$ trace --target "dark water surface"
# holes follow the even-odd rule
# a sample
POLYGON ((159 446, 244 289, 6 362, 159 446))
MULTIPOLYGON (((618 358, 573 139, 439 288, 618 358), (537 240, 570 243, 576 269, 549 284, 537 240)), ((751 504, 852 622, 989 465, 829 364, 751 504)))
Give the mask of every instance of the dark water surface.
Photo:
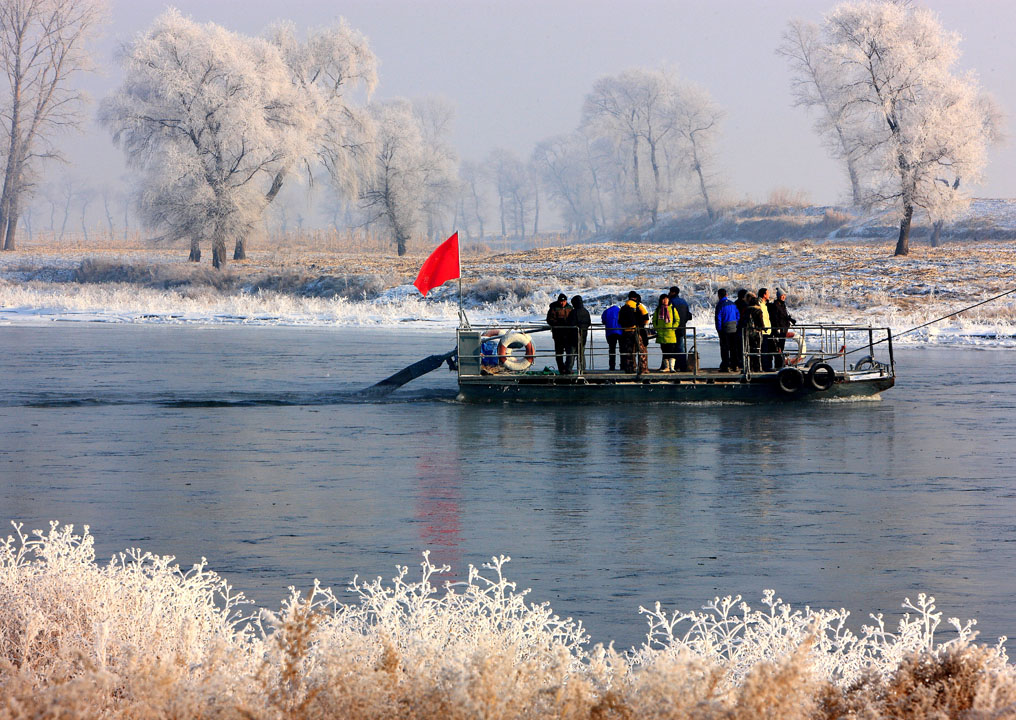
POLYGON ((640 641, 646 628, 636 608, 656 602, 692 610, 716 594, 740 594, 755 602, 768 586, 793 604, 897 613, 903 598, 927 589, 947 615, 978 618, 983 640, 1016 633, 1016 354, 1011 350, 910 349, 896 352, 901 381, 879 401, 770 406, 468 406, 454 402, 454 376, 443 369, 417 381, 385 402, 359 401, 351 394, 415 359, 452 348, 451 333, 365 329, 238 327, 215 328, 57 324, 41 327, 4 327, 0 404, 0 520, 19 519, 34 529, 53 519, 91 526, 100 558, 134 545, 190 563, 202 557, 263 606, 276 607, 290 584, 307 589, 314 578, 341 587, 355 574, 392 576, 396 563, 416 567, 425 548, 458 575, 495 554, 510 554, 509 575, 561 614, 582 618, 594 637, 627 646, 640 641))

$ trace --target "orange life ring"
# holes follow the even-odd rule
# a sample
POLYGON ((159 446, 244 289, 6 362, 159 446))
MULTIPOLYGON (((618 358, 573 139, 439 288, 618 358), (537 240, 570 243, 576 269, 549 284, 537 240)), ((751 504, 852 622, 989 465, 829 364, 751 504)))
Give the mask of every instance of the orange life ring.
POLYGON ((502 337, 498 346, 499 363, 511 372, 523 372, 528 370, 533 364, 535 360, 535 350, 529 334, 517 331, 511 331, 502 337), (525 355, 515 355, 512 351, 525 348, 525 355))

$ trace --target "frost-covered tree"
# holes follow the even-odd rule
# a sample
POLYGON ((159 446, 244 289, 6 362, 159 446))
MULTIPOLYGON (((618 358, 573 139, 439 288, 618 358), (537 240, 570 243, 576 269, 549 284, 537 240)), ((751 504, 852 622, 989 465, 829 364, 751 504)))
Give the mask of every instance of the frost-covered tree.
POLYGON ((291 173, 320 161, 339 182, 355 185, 354 163, 346 154, 364 143, 361 120, 344 95, 350 87, 362 82, 370 90, 375 80, 375 62, 363 37, 343 24, 311 34, 305 42, 298 42, 289 26, 274 27, 266 39, 243 36, 211 23, 201 25, 170 9, 121 53, 126 77, 120 89, 103 103, 101 118, 125 152, 131 165, 143 172, 138 204, 142 218, 170 239, 190 239, 190 260, 199 261, 202 243, 211 242, 213 266, 222 267, 228 242, 235 245, 234 256, 244 256, 244 241, 291 173))
POLYGON ((546 194, 555 205, 568 227, 569 232, 584 235, 597 227, 595 192, 596 178, 589 162, 587 139, 579 131, 568 135, 556 136, 538 143, 533 151, 532 164, 542 179, 546 194))
MULTIPOLYGON (((334 190, 339 197, 355 200, 360 174, 359 165, 371 139, 370 119, 365 110, 352 102, 349 97, 352 90, 362 88, 371 94, 377 83, 377 61, 363 35, 340 20, 336 25, 313 30, 301 41, 292 23, 280 23, 269 29, 268 38, 281 52, 302 106, 301 112, 314 120, 309 129, 308 145, 331 179, 334 190)), ((269 202, 278 193, 289 169, 276 174, 268 193, 269 202)), ((309 171, 311 157, 300 159, 309 171)), ((313 179, 313 173, 308 171, 307 176, 313 179)))
MULTIPOLYGON (((982 130, 987 143, 991 145, 1002 141, 1004 137, 1003 125, 1005 120, 1004 115, 993 97, 984 93, 977 99, 980 107, 980 114, 983 125, 982 130)), ((941 244, 941 236, 945 221, 941 216, 933 221, 932 233, 930 243, 934 248, 941 244)), ((951 189, 955 191, 959 190, 962 180, 958 175, 952 179, 951 189)), ((948 184, 949 180, 945 178, 939 178, 941 182, 948 184)))
POLYGON ((460 164, 459 173, 459 192, 455 226, 461 228, 467 237, 475 237, 482 239, 485 235, 485 220, 487 216, 488 202, 486 191, 486 176, 480 163, 465 161, 460 164))
POLYGON ((539 190, 533 169, 513 152, 499 147, 493 151, 486 162, 498 197, 502 237, 514 237, 524 240, 527 233, 527 225, 531 220, 534 224, 534 233, 538 226, 539 190))
POLYGON ((674 91, 667 113, 667 121, 680 148, 684 154, 686 164, 702 198, 708 217, 714 220, 715 212, 710 195, 714 174, 714 161, 713 148, 718 139, 720 126, 724 113, 703 88, 690 83, 683 83, 674 91))
POLYGON ((365 224, 380 226, 392 234, 400 257, 406 253, 408 240, 423 227, 428 212, 451 196, 457 183, 456 159, 447 144, 427 141, 424 125, 411 103, 403 99, 371 105, 370 110, 374 125, 374 136, 362 165, 359 189, 360 207, 366 214, 365 224))
POLYGON ((669 71, 632 68, 617 75, 598 79, 585 99, 583 110, 583 122, 613 136, 629 150, 631 163, 630 174, 635 200, 638 206, 648 211, 652 223, 656 224, 662 196, 666 193, 661 181, 661 145, 673 127, 668 121, 668 106, 672 103, 677 81, 669 71), (644 150, 647 155, 652 175, 650 188, 644 192, 640 166, 644 150))
POLYGON ((815 109, 817 115, 815 126, 817 131, 826 141, 832 155, 845 163, 851 190, 851 198, 854 206, 863 205, 863 198, 858 165, 860 152, 856 139, 849 131, 848 112, 853 109, 842 92, 838 76, 838 66, 829 55, 821 37, 821 30, 818 25, 798 20, 791 20, 776 53, 786 57, 792 68, 792 86, 796 105, 815 109))
MULTIPOLYGON (((412 100, 412 108, 420 127, 421 135, 425 144, 436 158, 444 158, 453 165, 458 165, 457 154, 449 139, 455 119, 455 105, 445 97, 429 96, 412 100)), ((448 183, 446 177, 440 182, 428 186, 429 195, 424 202, 427 235, 430 240, 442 240, 448 234, 444 232, 449 217, 454 214, 458 185, 458 179, 453 183, 448 183)))
MULTIPOLYGON (((674 199, 676 178, 687 175, 702 196, 708 215, 713 218, 714 211, 710 191, 713 173, 711 148, 716 142, 723 112, 703 89, 680 79, 672 71, 635 68, 598 80, 584 101, 582 130, 590 137, 598 139, 597 155, 602 159, 614 154, 615 171, 611 172, 615 207, 632 209, 637 216, 648 215, 651 222, 656 224, 660 210, 667 209, 674 199)), ((609 176, 601 173, 595 179, 598 195, 609 176)))
POLYGON ((934 222, 947 219, 968 205, 965 187, 978 181, 986 161, 986 148, 991 136, 976 78, 956 73, 954 67, 959 56, 959 35, 945 31, 934 14, 925 9, 894 2, 859 2, 840 5, 827 16, 821 32, 826 54, 837 67, 835 92, 841 96, 850 135, 858 148, 863 168, 864 193, 868 204, 897 209, 900 213, 900 227, 895 255, 908 255, 910 229, 915 208, 923 208, 934 222))
POLYGON ((1 0, 0 5, 0 73, 4 86, 0 106, 0 126, 3 134, 1 151, 5 162, 3 185, 0 195, 0 246, 7 250, 15 249, 15 233, 24 201, 23 196, 30 186, 38 160, 59 157, 51 142, 54 133, 78 125, 84 95, 74 84, 74 79, 91 65, 86 43, 104 15, 104 6, 101 0, 1 0))

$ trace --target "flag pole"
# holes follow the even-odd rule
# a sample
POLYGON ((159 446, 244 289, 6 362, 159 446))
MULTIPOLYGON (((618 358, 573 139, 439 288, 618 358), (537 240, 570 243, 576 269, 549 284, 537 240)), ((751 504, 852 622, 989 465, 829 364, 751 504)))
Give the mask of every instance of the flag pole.
MULTIPOLYGON (((459 252, 458 295, 458 310, 460 322, 460 325, 466 328, 470 328, 471 327, 467 317, 464 312, 462 304, 462 288, 461 253, 459 252)), ((455 233, 457 236, 457 229, 455 233)))

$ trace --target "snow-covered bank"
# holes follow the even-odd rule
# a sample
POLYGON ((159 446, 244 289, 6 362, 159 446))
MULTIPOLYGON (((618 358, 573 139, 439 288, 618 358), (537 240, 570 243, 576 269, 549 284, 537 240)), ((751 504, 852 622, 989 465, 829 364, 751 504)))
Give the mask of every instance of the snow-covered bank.
MULTIPOLYGON (((548 248, 463 259, 464 306, 475 324, 540 322, 550 301, 559 292, 581 295, 595 313, 634 288, 652 305, 657 295, 676 283, 691 303, 700 335, 713 336, 711 307, 717 288, 784 288, 793 315, 802 322, 850 322, 892 327, 897 333, 1008 290, 1016 274, 1016 249, 1011 243, 973 243, 938 248, 918 247, 906 258, 892 258, 891 249, 882 243, 789 241, 771 245, 736 243, 674 245, 609 243, 548 248)), ((457 322, 457 285, 450 283, 422 299, 411 284, 422 258, 362 254, 253 252, 251 261, 232 264, 223 274, 186 262, 179 252, 134 250, 127 252, 21 252, 0 254, 0 324, 32 324, 59 321, 150 323, 241 324, 453 327, 457 322)), ((1016 345, 1016 299, 1011 295, 907 336, 907 342, 1016 345)))
MULTIPOLYGON (((662 243, 736 240, 754 242, 773 243, 784 239, 833 238, 894 242, 898 234, 900 218, 897 211, 880 211, 862 212, 850 207, 836 206, 815 206, 802 203, 758 204, 743 202, 719 210, 714 216, 684 212, 663 213, 655 226, 635 226, 619 231, 623 239, 662 243)), ((966 210, 943 227, 940 240, 945 243, 972 241, 1002 241, 1013 242, 1016 238, 1016 200, 1009 198, 974 198, 966 210)), ((933 228, 932 221, 925 212, 917 210, 911 232, 911 242, 924 242, 931 238, 933 228)))

